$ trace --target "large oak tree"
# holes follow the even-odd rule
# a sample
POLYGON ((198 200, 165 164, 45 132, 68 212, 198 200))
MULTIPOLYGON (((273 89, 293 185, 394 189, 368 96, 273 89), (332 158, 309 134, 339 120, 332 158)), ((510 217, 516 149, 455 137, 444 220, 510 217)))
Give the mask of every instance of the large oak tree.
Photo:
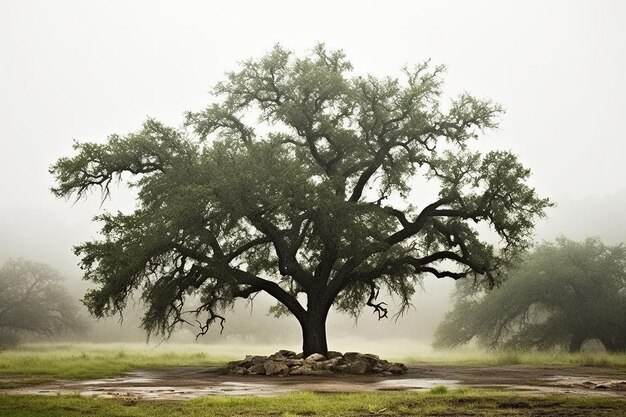
POLYGON ((435 333, 435 347, 452 347, 467 343, 475 339, 481 344, 492 347, 498 346, 546 349, 556 347, 564 347, 573 352, 579 351, 584 341, 592 339, 600 340, 608 351, 623 352, 626 348, 626 246, 622 244, 613 246, 605 245, 595 237, 579 242, 560 237, 553 243, 544 243, 526 256, 523 262, 509 273, 509 277, 501 287, 491 292, 478 291, 468 282, 458 283, 454 309, 447 314, 435 333))
POLYGON ((0 266, 0 346, 10 345, 19 341, 20 337, 27 335, 39 335, 50 337, 72 332, 76 333, 84 330, 86 324, 79 314, 78 308, 80 304, 72 298, 64 284, 62 276, 48 265, 23 259, 10 259, 0 266))
POLYGON ((470 144, 482 131, 496 127, 500 106, 465 94, 441 105, 442 69, 425 63, 405 69, 400 79, 354 75, 345 54, 318 45, 309 56, 298 57, 278 46, 261 58, 247 61, 214 88, 214 102, 202 111, 188 114, 185 127, 177 129, 149 119, 137 133, 110 136, 105 143, 77 143, 75 156, 60 159, 50 168, 57 180, 55 195, 79 198, 98 186, 107 197, 110 184, 118 178, 138 189, 137 208, 133 213, 101 214, 102 238, 76 247, 86 278, 97 285, 84 298, 92 313, 99 316, 121 312, 133 292, 140 290, 147 309, 142 324, 148 332, 168 334, 178 324, 199 320, 201 334, 213 323, 223 324, 222 312, 237 300, 263 291, 278 300, 274 313, 290 312, 301 324, 304 354, 327 353, 325 322, 331 307, 357 315, 364 306, 372 307, 381 318, 388 315, 386 304, 378 299, 380 289, 397 297, 401 312, 408 307, 416 286, 425 275, 456 279, 471 275, 493 286, 498 280, 498 269, 528 245, 533 223, 550 203, 526 184, 529 173, 510 152, 474 153, 470 144), (497 246, 484 242, 474 225, 486 223, 501 239, 497 246), (422 184, 433 183, 439 191, 430 202, 417 206, 422 184))

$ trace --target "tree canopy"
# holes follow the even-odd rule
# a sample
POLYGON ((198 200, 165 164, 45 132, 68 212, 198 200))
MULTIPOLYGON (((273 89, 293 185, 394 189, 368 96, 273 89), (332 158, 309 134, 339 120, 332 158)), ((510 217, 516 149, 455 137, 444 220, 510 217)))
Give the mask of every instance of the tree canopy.
POLYGON ((8 261, 0 267, 0 346, 13 343, 26 333, 37 334, 47 336, 54 336, 71 331, 77 331, 83 329, 84 323, 78 314, 78 302, 71 297, 63 284, 63 279, 58 272, 46 265, 37 262, 20 259, 15 259, 8 261))
POLYGON ((98 316, 120 312, 137 289, 148 307, 142 324, 148 332, 167 334, 179 323, 190 323, 197 316, 201 334, 214 322, 224 323, 220 313, 236 300, 264 291, 279 301, 273 313, 292 313, 303 327, 304 353, 326 353, 325 319, 331 306, 356 316, 366 305, 383 317, 388 315, 386 304, 378 299, 380 289, 397 297, 403 312, 423 275, 457 279, 472 275, 492 286, 499 280, 498 270, 529 245, 534 220, 551 204, 526 183, 530 174, 510 152, 499 151, 482 154, 472 150, 470 144, 483 130, 495 128, 502 109, 497 104, 465 94, 441 105, 443 67, 433 67, 427 62, 404 70, 400 78, 355 75, 344 53, 318 46, 301 58, 278 46, 259 59, 247 60, 213 89, 213 103, 200 112, 188 112, 184 128, 173 128, 150 118, 136 134, 112 135, 103 143, 75 143, 76 155, 59 159, 50 169, 57 181, 53 191, 57 196, 79 198, 95 187, 108 197, 112 181, 121 180, 138 189, 137 208, 133 213, 105 213, 96 217, 102 224, 102 238, 76 246, 86 278, 97 285, 84 298, 92 313, 98 316), (440 191, 420 207, 415 201, 419 179, 437 186, 440 191), (485 223, 501 238, 501 245, 491 245, 481 238, 474 224, 485 223))
POLYGON ((451 347, 466 343, 475 338, 483 345, 531 348, 542 348, 565 347, 572 351, 578 351, 585 340, 599 339, 608 351, 624 351, 626 347, 626 247, 622 244, 612 246, 606 245, 596 238, 589 238, 579 243, 561 237, 554 243, 543 243, 527 256, 519 267, 511 271, 509 277, 500 288, 489 292, 474 291, 470 282, 458 284, 454 309, 448 314, 435 333, 435 346, 451 347))

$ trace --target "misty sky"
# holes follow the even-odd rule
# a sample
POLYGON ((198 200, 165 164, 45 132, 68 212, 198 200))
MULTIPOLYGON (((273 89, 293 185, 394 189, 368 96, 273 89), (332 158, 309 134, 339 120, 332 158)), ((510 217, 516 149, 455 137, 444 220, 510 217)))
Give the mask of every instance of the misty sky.
MULTIPOLYGON (((538 238, 551 239, 561 233, 576 239, 598 234, 609 242, 626 241, 626 135, 623 125, 626 97, 626 1, 309 1, 18 1, 0 0, 0 262, 9 257, 24 257, 46 262, 75 280, 80 274, 70 247, 98 235, 90 219, 101 209, 99 196, 75 204, 54 198, 49 191, 53 182, 47 168, 58 158, 70 154, 73 139, 103 141, 108 134, 134 131, 148 115, 178 127, 186 110, 198 110, 208 103, 208 90, 241 60, 261 55, 278 42, 302 54, 319 41, 344 50, 358 72, 395 76, 403 66, 430 58, 434 64, 446 64, 446 91, 450 97, 465 91, 500 102, 506 110, 499 129, 481 138, 490 148, 512 149, 533 172, 532 183, 542 196, 548 196, 559 206, 549 211, 550 218, 538 224, 538 238)), ((128 193, 114 194, 102 207, 110 209, 133 207, 128 193)), ((450 289, 448 283, 428 287, 450 289)))

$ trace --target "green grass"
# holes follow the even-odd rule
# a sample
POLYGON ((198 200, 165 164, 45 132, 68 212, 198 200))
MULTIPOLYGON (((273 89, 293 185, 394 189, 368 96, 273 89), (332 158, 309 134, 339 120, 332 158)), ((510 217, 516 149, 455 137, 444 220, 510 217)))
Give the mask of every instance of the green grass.
POLYGON ((488 366, 517 365, 540 366, 588 366, 607 367, 626 368, 626 353, 586 352, 572 353, 554 350, 542 352, 536 351, 486 351, 474 349, 461 349, 452 351, 431 352, 418 355, 409 355, 395 359, 408 364, 418 364, 422 363, 454 365, 483 365, 488 366))
MULTIPOLYGON (((0 351, 0 388, 10 388, 22 385, 31 385, 57 379, 89 379, 116 376, 128 371, 173 366, 197 366, 223 364, 228 361, 242 358, 247 353, 271 353, 270 349, 266 352, 255 350, 247 352, 248 346, 224 346, 214 347, 207 345, 162 345, 157 347, 149 345, 133 344, 28 344, 15 349, 0 351)), ((487 366, 516 365, 543 366, 601 366, 626 368, 626 354, 588 353, 573 354, 556 351, 547 352, 458 350, 447 352, 427 352, 417 356, 387 358, 412 364, 481 365, 487 366)))
POLYGON ((585 398, 566 396, 528 397, 513 393, 473 390, 463 390, 436 394, 428 393, 403 393, 395 392, 377 393, 331 394, 299 393, 274 397, 210 397, 187 401, 138 401, 130 398, 110 399, 99 399, 74 396, 22 396, 0 395, 0 416, 26 417, 31 416, 46 417, 103 416, 132 417, 243 416, 338 416, 343 417, 380 415, 385 416, 409 415, 414 416, 462 415, 485 416, 511 416, 554 415, 556 410, 560 416, 575 415, 613 416, 626 416, 626 399, 621 398, 591 397, 585 398))
POLYGON ((438 385, 431 388, 430 391, 431 394, 445 394, 449 391, 447 387, 443 385, 438 385))
MULTIPOLYGON (((48 417, 99 416, 136 417, 234 416, 238 415, 282 417, 305 416, 338 416, 409 415, 413 416, 466 415, 482 416, 589 415, 626 416, 626 398, 553 396, 538 397, 503 391, 473 390, 451 390, 444 386, 437 386, 424 393, 396 392, 341 394, 300 393, 273 397, 209 397, 187 401, 147 401, 128 396, 112 399, 100 399, 75 396, 24 396, 0 395, 0 417, 9 416, 17 417, 36 416, 48 417)), ((146 345, 32 344, 12 350, 0 351, 0 388, 9 388, 27 384, 35 384, 57 379, 99 378, 118 375, 129 370, 175 366, 220 364, 243 356, 242 350, 222 348, 218 350, 206 345, 170 346, 153 347, 146 345)), ((408 363, 421 363, 459 365, 599 366, 626 367, 626 355, 599 353, 572 354, 560 352, 485 352, 463 351, 438 353, 403 359, 408 363)))
MULTIPOLYGON (((22 346, 16 349, 0 351, 0 375, 18 375, 35 380, 100 378, 114 376, 136 369, 146 369, 172 366, 205 365, 221 364, 234 359, 234 356, 221 355, 214 355, 210 353, 210 347, 206 346, 192 348, 168 347, 153 348, 147 345, 107 345, 85 344, 59 345, 53 344, 33 344, 22 346)), ((11 382, 0 380, 0 387, 11 382)))

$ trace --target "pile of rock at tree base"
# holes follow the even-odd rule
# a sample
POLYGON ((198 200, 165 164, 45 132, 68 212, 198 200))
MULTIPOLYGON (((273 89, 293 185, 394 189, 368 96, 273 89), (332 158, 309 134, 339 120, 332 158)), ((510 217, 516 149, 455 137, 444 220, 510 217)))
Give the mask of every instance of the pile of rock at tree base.
POLYGON ((381 360, 377 355, 348 352, 344 354, 339 352, 329 351, 327 357, 320 354, 313 354, 304 359, 302 353, 298 354, 292 351, 281 350, 269 356, 248 356, 243 360, 228 363, 227 373, 231 375, 270 375, 275 376, 298 375, 331 375, 336 373, 361 375, 366 374, 392 375, 405 373, 407 370, 406 366, 400 363, 391 363, 385 360, 381 360))

